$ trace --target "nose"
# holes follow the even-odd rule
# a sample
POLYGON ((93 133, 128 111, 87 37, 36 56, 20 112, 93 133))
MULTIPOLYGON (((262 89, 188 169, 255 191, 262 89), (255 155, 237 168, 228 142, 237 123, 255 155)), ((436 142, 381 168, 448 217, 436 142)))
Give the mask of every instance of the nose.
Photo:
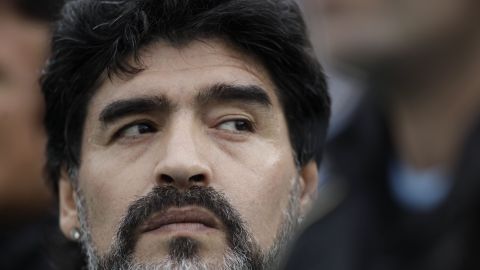
POLYGON ((161 146, 164 150, 155 168, 156 184, 162 186, 170 185, 180 189, 187 189, 193 186, 205 186, 209 185, 211 178, 211 169, 206 158, 206 149, 203 149, 205 144, 201 136, 201 131, 195 131, 190 125, 178 123, 172 126, 161 146))

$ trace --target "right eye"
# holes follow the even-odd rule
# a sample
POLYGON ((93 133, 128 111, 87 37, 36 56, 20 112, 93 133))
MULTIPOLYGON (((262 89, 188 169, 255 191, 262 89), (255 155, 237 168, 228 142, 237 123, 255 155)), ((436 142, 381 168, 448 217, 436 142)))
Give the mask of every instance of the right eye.
POLYGON ((120 138, 129 139, 135 139, 145 134, 149 133, 153 133, 157 131, 157 130, 152 124, 148 123, 134 123, 126 126, 120 129, 114 136, 115 139, 122 139, 120 138))

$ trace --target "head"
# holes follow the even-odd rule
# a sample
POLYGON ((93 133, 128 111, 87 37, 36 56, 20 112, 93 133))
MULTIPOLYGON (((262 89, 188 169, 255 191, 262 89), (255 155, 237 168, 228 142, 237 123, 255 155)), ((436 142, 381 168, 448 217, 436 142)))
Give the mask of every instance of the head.
POLYGON ((473 36, 478 36, 478 27, 480 11, 479 2, 474 0, 364 0, 357 1, 350 0, 304 0, 313 22, 319 28, 315 32, 326 53, 335 62, 343 64, 352 64, 363 68, 393 60, 399 60, 408 56, 417 56, 423 52, 435 50, 439 47, 447 48, 453 52, 473 36))
POLYGON ((38 210, 37 206, 44 206, 47 195, 47 189, 41 172, 45 162, 44 154, 46 139, 43 127, 43 117, 44 105, 38 82, 42 65, 47 56, 50 33, 50 25, 58 11, 56 7, 60 1, 11 1, 0 1, 0 164, 0 190, 1 198, 0 207, 9 209, 17 208, 23 211, 38 210), (40 2, 42 7, 37 6, 40 2), (46 11, 47 7, 51 8, 46 11))
POLYGON ((329 113, 329 102, 320 66, 312 55, 298 7, 291 1, 280 0, 270 1, 243 0, 219 1, 188 0, 164 1, 113 1, 81 0, 67 3, 53 39, 53 54, 42 80, 42 86, 47 101, 48 165, 50 176, 59 196, 61 229, 68 238, 77 227, 90 269, 256 269, 273 266, 300 217, 308 208, 316 190, 317 168, 314 157, 321 150, 329 113))

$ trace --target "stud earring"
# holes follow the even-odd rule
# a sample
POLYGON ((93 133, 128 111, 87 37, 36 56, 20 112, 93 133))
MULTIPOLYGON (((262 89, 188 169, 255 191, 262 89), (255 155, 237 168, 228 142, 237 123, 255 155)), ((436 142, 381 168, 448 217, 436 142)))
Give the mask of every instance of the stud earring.
POLYGON ((72 239, 75 241, 79 241, 81 236, 80 230, 78 228, 74 228, 72 229, 70 234, 72 239))

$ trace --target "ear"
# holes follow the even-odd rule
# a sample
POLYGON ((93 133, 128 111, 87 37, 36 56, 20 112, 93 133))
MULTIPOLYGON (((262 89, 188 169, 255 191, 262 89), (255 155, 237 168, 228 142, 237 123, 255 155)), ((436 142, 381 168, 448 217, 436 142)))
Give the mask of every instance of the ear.
POLYGON ((60 228, 63 234, 69 239, 73 240, 73 239, 71 234, 74 228, 79 228, 80 226, 77 209, 76 208, 76 201, 77 199, 74 187, 71 180, 68 175, 65 169, 62 169, 61 176, 59 182, 59 218, 60 228))
POLYGON ((312 160, 302 167, 300 171, 300 180, 301 196, 300 200, 301 204, 301 213, 303 217, 310 209, 313 203, 316 198, 318 189, 318 170, 316 162, 312 160))

